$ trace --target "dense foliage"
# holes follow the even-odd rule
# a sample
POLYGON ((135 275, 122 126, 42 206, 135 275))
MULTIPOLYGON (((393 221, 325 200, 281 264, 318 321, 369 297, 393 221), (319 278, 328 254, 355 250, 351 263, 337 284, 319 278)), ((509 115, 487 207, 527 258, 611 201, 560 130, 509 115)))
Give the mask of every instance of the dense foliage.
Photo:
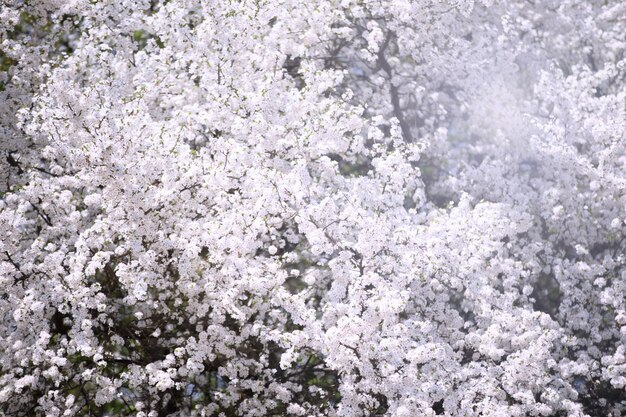
POLYGON ((619 0, 90 0, 0 0, 0 416, 343 416, 626 416, 626 3, 619 0))

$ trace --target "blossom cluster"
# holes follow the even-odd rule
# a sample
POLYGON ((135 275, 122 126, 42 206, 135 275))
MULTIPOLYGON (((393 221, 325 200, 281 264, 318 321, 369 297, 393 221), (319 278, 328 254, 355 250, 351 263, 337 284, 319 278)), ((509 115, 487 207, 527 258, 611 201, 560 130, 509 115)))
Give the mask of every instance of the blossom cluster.
POLYGON ((626 4, 619 0, 132 0, 4 0, 0 6, 0 416, 335 416, 339 417, 390 416, 626 416, 626 4))

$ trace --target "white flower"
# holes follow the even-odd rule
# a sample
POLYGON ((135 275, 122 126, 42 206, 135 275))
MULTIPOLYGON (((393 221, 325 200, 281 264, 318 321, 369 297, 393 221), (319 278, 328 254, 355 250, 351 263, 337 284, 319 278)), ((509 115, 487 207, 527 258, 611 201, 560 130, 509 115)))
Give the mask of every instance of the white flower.
POLYGON ((301 406, 293 403, 288 405, 287 409, 287 413, 293 415, 301 416, 305 414, 306 414, 306 410, 301 406))

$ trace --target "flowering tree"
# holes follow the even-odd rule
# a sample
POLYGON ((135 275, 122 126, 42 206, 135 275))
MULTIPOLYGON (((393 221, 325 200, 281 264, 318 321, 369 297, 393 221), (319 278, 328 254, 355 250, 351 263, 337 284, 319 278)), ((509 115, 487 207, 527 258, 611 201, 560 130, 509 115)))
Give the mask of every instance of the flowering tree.
POLYGON ((619 0, 512 1, 352 0, 109 1, 5 0, 0 9, 0 310, 0 413, 4 416, 434 416, 626 416, 626 55, 626 5, 619 0))

